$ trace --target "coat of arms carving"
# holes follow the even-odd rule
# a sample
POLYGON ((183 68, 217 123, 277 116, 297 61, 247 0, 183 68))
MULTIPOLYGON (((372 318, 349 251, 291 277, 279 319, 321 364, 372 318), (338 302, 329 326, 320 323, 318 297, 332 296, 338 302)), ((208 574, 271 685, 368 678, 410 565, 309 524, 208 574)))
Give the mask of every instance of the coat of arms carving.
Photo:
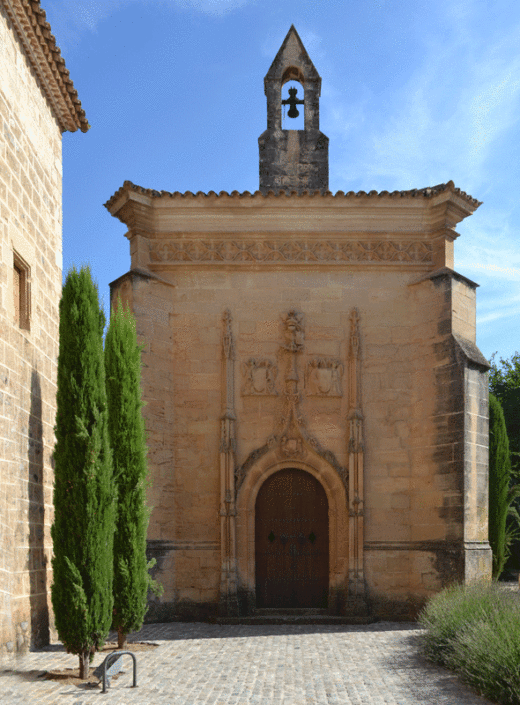
POLYGON ((315 357, 307 363, 307 394, 313 396, 342 397, 342 379, 344 368, 343 364, 337 359, 325 357, 315 357))
POLYGON ((275 386, 278 369, 275 364, 271 361, 267 359, 259 359, 251 358, 242 364, 242 369, 244 378, 244 382, 242 390, 242 395, 278 395, 275 386))

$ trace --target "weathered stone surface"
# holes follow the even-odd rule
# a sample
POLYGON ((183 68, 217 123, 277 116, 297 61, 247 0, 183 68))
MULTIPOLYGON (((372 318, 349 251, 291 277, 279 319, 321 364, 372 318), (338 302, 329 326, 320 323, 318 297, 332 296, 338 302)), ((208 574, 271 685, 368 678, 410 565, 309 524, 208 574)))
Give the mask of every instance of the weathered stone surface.
POLYGON ((54 428, 58 339, 58 307, 61 294, 62 262, 62 171, 61 130, 89 129, 85 116, 39 4, 13 0, 8 3, 0 2, 0 377, 0 467, 2 480, 0 498, 0 652, 25 652, 31 647, 48 643, 52 622, 49 600, 51 543, 54 428), (39 65, 36 58, 46 51, 51 58, 39 65))
POLYGON ((265 194, 270 190, 278 191, 282 189, 288 192, 295 191, 300 193, 306 190, 313 192, 319 190, 323 192, 328 190, 328 137, 319 131, 319 98, 321 90, 321 79, 307 53, 295 29, 292 25, 264 80, 265 92, 267 99, 267 129, 259 138, 259 153, 260 191, 265 194), (304 111, 304 130, 282 130, 282 100, 281 93, 283 85, 290 80, 299 81, 304 95, 304 105, 299 107, 304 111))

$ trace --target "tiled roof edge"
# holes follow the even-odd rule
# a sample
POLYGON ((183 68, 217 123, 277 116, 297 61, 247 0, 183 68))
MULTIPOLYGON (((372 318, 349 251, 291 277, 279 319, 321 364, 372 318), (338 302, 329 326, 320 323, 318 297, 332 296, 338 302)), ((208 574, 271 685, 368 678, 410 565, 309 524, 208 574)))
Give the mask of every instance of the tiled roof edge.
POLYGON ((454 185, 453 181, 431 187, 401 191, 389 192, 385 190, 380 192, 373 190, 369 192, 361 191, 356 192, 350 191, 346 193, 340 190, 334 194, 330 191, 303 191, 303 192, 280 190, 276 192, 271 190, 266 195, 257 190, 253 193, 248 191, 240 192, 235 190, 230 193, 223 191, 218 193, 214 191, 194 193, 190 191, 178 192, 159 191, 138 186, 129 181, 125 181, 122 187, 118 189, 104 205, 108 210, 112 206, 116 199, 126 191, 133 191, 154 198, 167 197, 184 199, 189 198, 273 198, 288 198, 310 196, 317 198, 372 198, 376 197, 405 198, 411 198, 420 197, 429 198, 441 192, 449 190, 458 195, 476 208, 482 203, 454 185))
POLYGON ((32 67, 41 83, 44 92, 60 126, 61 131, 75 131, 79 128, 83 132, 88 132, 89 124, 63 58, 49 24, 46 20, 46 14, 40 5, 40 0, 2 0, 4 7, 32 67))

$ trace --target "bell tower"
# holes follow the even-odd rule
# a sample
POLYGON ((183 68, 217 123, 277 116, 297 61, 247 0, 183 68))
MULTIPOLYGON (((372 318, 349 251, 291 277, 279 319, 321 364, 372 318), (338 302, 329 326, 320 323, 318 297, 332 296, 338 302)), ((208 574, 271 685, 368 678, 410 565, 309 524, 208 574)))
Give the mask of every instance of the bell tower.
POLYGON ((281 189, 287 192, 296 191, 301 194, 304 190, 324 192, 328 190, 328 137, 319 131, 319 98, 321 90, 321 80, 293 24, 264 79, 264 88, 267 99, 267 129, 259 138, 259 155, 260 191, 265 195, 270 190, 277 192, 281 189), (282 129, 282 110, 288 108, 288 120, 298 116, 299 108, 304 110, 304 130, 282 129), (289 81, 298 81, 302 90, 291 88, 287 99, 282 100, 282 87, 289 81))

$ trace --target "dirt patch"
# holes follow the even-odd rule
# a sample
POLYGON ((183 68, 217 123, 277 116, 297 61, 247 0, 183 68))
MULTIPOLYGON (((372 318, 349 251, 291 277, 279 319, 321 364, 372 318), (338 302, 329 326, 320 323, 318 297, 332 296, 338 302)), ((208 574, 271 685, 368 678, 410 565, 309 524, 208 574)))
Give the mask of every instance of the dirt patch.
MULTIPOLYGON (((125 650, 135 652, 152 650, 158 647, 160 645, 152 642, 128 642, 125 648, 120 650, 125 650)), ((98 653, 105 652, 109 652, 118 650, 117 643, 111 642, 107 642, 104 646, 98 653)))
MULTIPOLYGON (((72 685, 85 689, 100 687, 100 680, 92 673, 99 663, 94 668, 91 663, 89 675, 87 679, 79 679, 79 667, 75 668, 56 669, 43 673, 40 677, 46 680, 51 680, 58 681, 63 684, 72 685)), ((143 642, 129 643, 124 650, 136 652, 152 650, 158 647, 158 644, 143 642)), ((113 643, 106 643, 102 649, 98 653, 118 651, 117 644, 113 643)), ((113 682, 117 681, 118 676, 126 672, 123 668, 122 673, 112 677, 113 682)), ((132 669, 131 659, 128 656, 128 666, 132 669)), ((95 658, 96 662, 99 659, 95 658)), ((103 659, 99 661, 102 663, 103 659)))

